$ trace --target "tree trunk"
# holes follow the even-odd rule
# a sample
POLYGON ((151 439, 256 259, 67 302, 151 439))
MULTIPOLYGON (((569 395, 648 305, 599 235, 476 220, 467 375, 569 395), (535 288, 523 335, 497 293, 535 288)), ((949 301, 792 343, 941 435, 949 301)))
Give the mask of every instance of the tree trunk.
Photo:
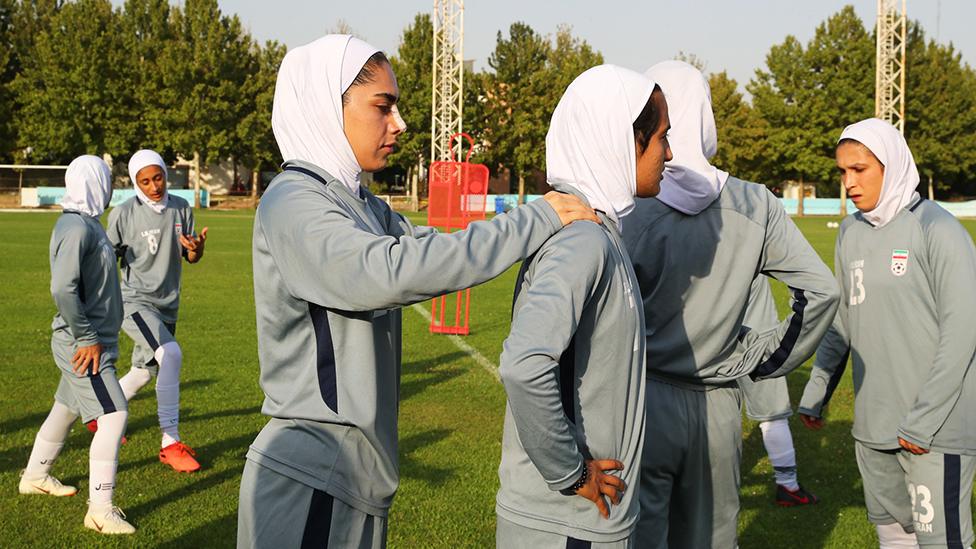
POLYGON ((194 209, 200 209, 200 185, 201 181, 200 166, 200 153, 195 151, 193 157, 193 164, 195 176, 194 177, 194 209))
POLYGON ((418 160, 418 166, 410 166, 408 169, 408 176, 410 187, 410 198, 411 210, 415 212, 419 210, 419 174, 420 170, 419 167, 420 161, 418 160))
POLYGON ((928 196, 929 200, 935 200, 934 193, 934 180, 933 176, 929 173, 928 190, 928 196))
POLYGON ((518 204, 525 204, 525 179, 524 175, 520 172, 518 179, 518 204))
POLYGON ((259 189, 260 181, 260 167, 255 167, 252 172, 252 183, 251 196, 254 209, 257 208, 258 204, 259 189))
POLYGON ((804 213, 805 183, 801 179, 799 182, 799 189, 797 211, 797 216, 802 217, 804 213))

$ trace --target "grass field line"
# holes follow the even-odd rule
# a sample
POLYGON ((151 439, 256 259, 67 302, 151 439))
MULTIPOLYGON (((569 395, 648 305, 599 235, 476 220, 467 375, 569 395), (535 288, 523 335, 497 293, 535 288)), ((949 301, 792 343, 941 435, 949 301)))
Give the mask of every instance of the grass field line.
MULTIPOLYGON (((448 339, 459 349, 471 357, 474 361, 491 374, 496 381, 501 382, 498 370, 498 366, 489 360, 477 350, 464 341, 460 336, 454 335, 447 335, 448 339)), ((429 321, 430 317, 430 311, 420 304, 415 303, 410 308, 425 319, 429 321)))

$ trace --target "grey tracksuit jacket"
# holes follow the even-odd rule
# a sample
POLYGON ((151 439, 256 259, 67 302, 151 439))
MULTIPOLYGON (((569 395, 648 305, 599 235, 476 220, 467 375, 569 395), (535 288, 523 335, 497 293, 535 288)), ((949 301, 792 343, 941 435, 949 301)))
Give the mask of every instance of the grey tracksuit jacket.
POLYGON ((499 370, 508 395, 496 505, 498 516, 522 526, 584 540, 608 542, 626 539, 635 527, 639 512, 638 485, 644 429, 644 373, 643 317, 637 281, 615 223, 604 216, 602 225, 586 222, 575 223, 551 237, 531 260, 524 262, 516 292, 511 332, 505 342, 499 370), (585 459, 619 459, 625 466, 618 474, 628 486, 619 506, 612 506, 609 520, 601 518, 595 504, 581 497, 560 493, 580 479, 585 459))
POLYGON ((873 449, 898 449, 897 437, 941 453, 976 455, 976 376, 973 371, 976 351, 976 330, 973 319, 976 308, 976 249, 969 234, 952 215, 931 201, 920 199, 902 210, 891 222, 877 229, 856 212, 841 223, 835 250, 835 272, 842 291, 841 305, 832 326, 819 347, 813 370, 800 403, 800 412, 819 418, 843 374, 849 355, 852 359, 855 396, 854 439, 873 449))
POLYGON ((561 226, 557 214, 545 201, 537 201, 489 221, 474 223, 466 230, 446 235, 414 226, 364 189, 359 196, 321 169, 307 162, 289 161, 263 196, 255 220, 253 236, 253 265, 261 385, 266 397, 261 411, 272 418, 251 446, 247 458, 329 494, 369 514, 385 516, 398 485, 397 424, 401 354, 401 320, 399 307, 490 280, 535 250, 561 226))

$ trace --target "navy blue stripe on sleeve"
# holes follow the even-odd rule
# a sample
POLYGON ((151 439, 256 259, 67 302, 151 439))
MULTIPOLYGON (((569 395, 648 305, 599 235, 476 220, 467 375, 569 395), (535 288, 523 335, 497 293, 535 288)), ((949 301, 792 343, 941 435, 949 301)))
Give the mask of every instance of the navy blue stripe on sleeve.
POLYGON ((850 349, 848 348, 839 362, 829 380, 827 385, 825 394, 821 408, 828 403, 842 378, 846 369, 850 354, 850 349))
POLYGON ((337 377, 335 353, 331 331, 328 320, 328 309, 312 303, 308 303, 309 313, 314 329, 316 341, 316 352, 317 374, 320 392, 324 402, 332 411, 338 413, 337 400, 337 377))
POLYGON ((792 308, 794 314, 779 347, 767 360, 759 365, 750 375, 754 380, 771 374, 780 369, 789 357, 799 337, 803 325, 804 311, 808 301, 802 290, 790 287, 794 298, 792 308))

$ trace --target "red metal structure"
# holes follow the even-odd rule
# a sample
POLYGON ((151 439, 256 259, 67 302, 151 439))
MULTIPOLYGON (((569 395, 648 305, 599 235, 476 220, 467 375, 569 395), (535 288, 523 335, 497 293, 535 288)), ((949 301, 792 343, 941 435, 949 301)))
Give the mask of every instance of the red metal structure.
MULTIPOLYGON (((469 163, 475 141, 467 133, 455 133, 450 138, 448 146, 451 150, 451 160, 431 163, 429 172, 428 225, 447 232, 465 229, 470 222, 485 219, 489 171, 485 165, 469 163), (468 141, 469 148, 463 163, 456 160, 454 142, 459 136, 468 141)), ((430 331, 436 333, 469 335, 470 289, 466 289, 449 296, 441 296, 432 300, 430 331), (445 312, 453 308, 453 323, 445 312)))

